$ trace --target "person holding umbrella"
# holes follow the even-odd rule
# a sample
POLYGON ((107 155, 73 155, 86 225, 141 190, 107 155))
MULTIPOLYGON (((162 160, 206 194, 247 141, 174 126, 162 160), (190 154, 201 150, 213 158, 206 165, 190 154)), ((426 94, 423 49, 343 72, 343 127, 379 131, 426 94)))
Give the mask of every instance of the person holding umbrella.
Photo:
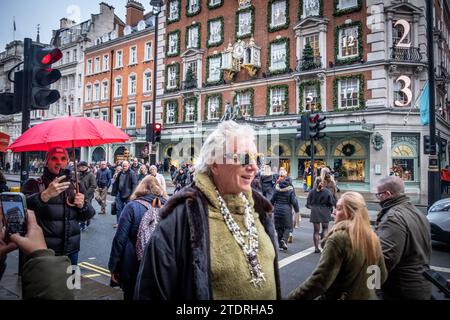
POLYGON ((38 223, 42 228, 47 246, 54 251, 57 256, 64 255, 68 256, 71 261, 72 265, 76 265, 78 261, 78 253, 80 249, 80 231, 79 222, 89 220, 94 216, 95 212, 92 206, 86 201, 84 196, 85 190, 82 184, 78 186, 79 193, 76 185, 65 175, 60 176, 60 172, 68 166, 69 158, 67 150, 61 147, 53 147, 46 153, 45 165, 43 174, 40 178, 27 180, 22 187, 21 192, 25 194, 27 198, 27 207, 35 212, 38 223))

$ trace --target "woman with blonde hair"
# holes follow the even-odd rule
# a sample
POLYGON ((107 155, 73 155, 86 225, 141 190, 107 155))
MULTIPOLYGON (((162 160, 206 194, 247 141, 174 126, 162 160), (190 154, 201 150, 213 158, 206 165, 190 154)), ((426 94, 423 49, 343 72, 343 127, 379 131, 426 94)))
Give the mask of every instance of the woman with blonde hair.
POLYGON ((321 169, 320 179, 321 178, 323 185, 323 187, 329 190, 333 197, 336 202, 337 200, 337 189, 334 177, 331 173, 329 168, 325 167, 321 169))
POLYGON ((120 285, 124 293, 124 299, 129 300, 133 299, 135 285, 139 267, 139 263, 136 251, 136 241, 140 223, 149 205, 159 208, 166 203, 168 197, 155 177, 148 175, 140 182, 133 193, 130 197, 130 202, 126 204, 120 217, 119 224, 116 234, 113 240, 109 262, 109 269, 112 275, 112 282, 120 285))
POLYGON ((376 299, 374 288, 380 288, 387 277, 387 273, 379 240, 371 227, 367 208, 364 199, 358 192, 346 192, 339 200, 335 210, 336 222, 329 235, 323 240, 322 244, 324 249, 319 262, 316 268, 308 279, 289 294, 289 299, 314 299, 318 297, 332 300, 340 299, 359 300, 376 299))

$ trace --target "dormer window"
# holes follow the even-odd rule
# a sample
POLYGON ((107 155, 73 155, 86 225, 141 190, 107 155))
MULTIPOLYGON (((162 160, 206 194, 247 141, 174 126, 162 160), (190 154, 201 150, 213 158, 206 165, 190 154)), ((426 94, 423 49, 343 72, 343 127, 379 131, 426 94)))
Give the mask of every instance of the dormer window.
POLYGON ((132 30, 132 27, 128 25, 124 28, 124 34, 125 36, 131 34, 132 30))
POLYGON ((144 30, 146 28, 146 24, 145 21, 141 20, 141 22, 140 20, 137 26, 137 30, 140 31, 144 30))

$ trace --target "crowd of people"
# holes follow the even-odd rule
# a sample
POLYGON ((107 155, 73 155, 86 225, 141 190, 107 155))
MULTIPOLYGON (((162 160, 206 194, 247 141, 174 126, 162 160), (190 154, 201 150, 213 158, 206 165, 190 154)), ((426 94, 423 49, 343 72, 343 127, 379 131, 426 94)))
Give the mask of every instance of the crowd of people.
MULTIPOLYGON (((84 162, 78 164, 80 174, 79 187, 59 172, 70 166, 67 150, 53 147, 47 154, 42 177, 28 180, 22 188, 30 213, 28 233, 25 237, 11 236, 7 243, 3 234, 0 238, 0 270, 6 253, 19 246, 27 256, 23 279, 39 264, 54 261, 56 265, 77 264, 81 233, 95 213, 91 203, 95 198, 100 206, 100 214, 105 214, 108 188, 115 197, 114 208, 117 218, 116 231, 111 250, 108 267, 111 273, 111 285, 121 287, 127 300, 137 300, 281 299, 278 252, 286 251, 292 239, 292 229, 299 226, 301 214, 293 183, 285 168, 275 170, 259 162, 254 133, 250 126, 224 120, 205 140, 196 165, 184 164, 179 168, 172 166, 170 171, 175 190, 172 196, 168 196, 161 166, 148 166, 135 159, 111 165, 105 162, 92 166, 84 162), (23 245, 37 235, 43 236, 32 249, 23 245)), ((314 227, 313 239, 316 253, 320 253, 319 263, 308 278, 289 294, 288 299, 431 299, 431 285, 421 274, 429 269, 431 250, 430 226, 425 216, 413 206, 405 194, 404 183, 398 176, 388 176, 377 182, 377 195, 382 209, 377 218, 375 229, 371 228, 366 202, 360 193, 347 192, 338 197, 333 172, 328 168, 321 168, 308 195, 305 206, 311 209, 310 221, 314 227), (369 286, 370 271, 375 267, 379 272, 375 287, 369 286), (329 224, 333 219, 334 223, 330 230, 329 224)), ((34 297, 55 298, 68 298, 66 291, 41 296, 34 286, 34 297)), ((46 281, 58 281, 57 275, 46 274, 39 281, 42 287, 46 281)))

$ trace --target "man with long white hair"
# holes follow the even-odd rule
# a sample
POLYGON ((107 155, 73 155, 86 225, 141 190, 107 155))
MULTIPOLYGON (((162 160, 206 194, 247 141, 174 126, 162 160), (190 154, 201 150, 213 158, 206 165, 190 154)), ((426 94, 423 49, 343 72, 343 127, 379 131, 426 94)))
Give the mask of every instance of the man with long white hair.
POLYGON ((254 130, 248 125, 240 125, 233 121, 225 121, 207 138, 201 150, 196 167, 192 186, 183 188, 170 199, 160 212, 162 219, 154 233, 143 258, 138 276, 135 295, 135 299, 181 300, 241 299, 252 300, 281 298, 280 291, 274 226, 271 217, 272 206, 259 192, 252 192, 251 184, 257 171, 257 153, 254 130))

